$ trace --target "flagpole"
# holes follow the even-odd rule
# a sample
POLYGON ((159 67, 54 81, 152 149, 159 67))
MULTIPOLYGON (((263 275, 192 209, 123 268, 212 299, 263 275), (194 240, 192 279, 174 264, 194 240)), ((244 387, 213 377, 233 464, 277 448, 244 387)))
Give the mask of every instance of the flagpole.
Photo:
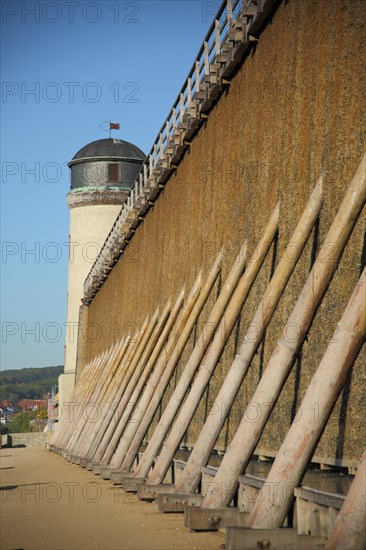
POLYGON ((109 126, 110 140, 111 138, 111 119, 109 122, 109 126))

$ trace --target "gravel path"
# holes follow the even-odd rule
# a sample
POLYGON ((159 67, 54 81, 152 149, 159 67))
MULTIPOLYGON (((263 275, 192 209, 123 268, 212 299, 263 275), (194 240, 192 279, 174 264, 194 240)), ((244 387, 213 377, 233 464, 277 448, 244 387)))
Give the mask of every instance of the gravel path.
POLYGON ((118 550, 132 550, 155 549, 160 550, 217 549, 225 541, 222 533, 191 533, 184 527, 182 514, 162 514, 157 511, 156 504, 138 501, 135 495, 125 493, 122 489, 111 486, 110 482, 103 480, 41 447, 25 448, 2 449, 0 454, 1 458, 1 550, 43 550, 74 550, 85 549, 118 550))

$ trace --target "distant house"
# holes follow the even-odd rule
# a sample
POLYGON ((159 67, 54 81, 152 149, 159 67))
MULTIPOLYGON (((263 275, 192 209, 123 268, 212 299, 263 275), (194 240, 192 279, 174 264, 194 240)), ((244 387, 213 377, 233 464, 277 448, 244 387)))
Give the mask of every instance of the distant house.
POLYGON ((0 402, 0 424, 4 425, 11 420, 12 416, 16 411, 18 407, 14 404, 8 400, 4 400, 0 402))
POLYGON ((9 413, 13 413, 16 408, 16 405, 13 403, 7 400, 4 400, 0 402, 0 410, 2 411, 6 411, 9 413))
POLYGON ((18 407, 23 411, 33 411, 38 410, 42 408, 45 408, 46 404, 46 400, 40 400, 24 399, 18 403, 18 407))

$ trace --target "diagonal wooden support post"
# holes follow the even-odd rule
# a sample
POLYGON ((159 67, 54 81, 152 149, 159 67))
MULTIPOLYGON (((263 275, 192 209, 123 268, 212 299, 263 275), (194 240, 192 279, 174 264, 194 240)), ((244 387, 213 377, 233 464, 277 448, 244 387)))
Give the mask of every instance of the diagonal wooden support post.
POLYGON ((69 404, 70 403, 80 403, 84 397, 92 376, 97 373, 99 363, 105 359, 107 353, 106 351, 94 358, 94 359, 86 370, 86 375, 83 379, 82 383, 76 387, 70 398, 68 405, 67 403, 62 410, 61 423, 62 421, 62 431, 59 427, 60 433, 59 431, 58 443, 59 447, 65 449, 71 436, 75 427, 75 420, 70 418, 69 404))
MULTIPOLYGON (((187 326, 195 310, 196 303, 200 295, 201 281, 201 274, 200 272, 189 294, 182 310, 179 316, 165 348, 163 349, 152 374, 147 383, 137 406, 133 409, 132 413, 136 416, 136 409, 139 415, 136 423, 130 424, 125 428, 125 433, 127 437, 133 437, 141 418, 148 408, 152 398, 156 390, 165 379, 167 370, 176 366, 183 348, 182 343, 185 338, 188 340, 190 333, 188 335, 187 326)), ((119 452, 119 447, 124 444, 122 438, 110 463, 109 469, 115 469, 120 467, 124 454, 120 457, 115 453, 119 452)), ((170 376, 166 382, 169 382, 170 376)), ((104 465, 104 456, 102 462, 104 465)))
MULTIPOLYGON (((50 448, 59 449, 58 445, 61 443, 62 437, 67 429, 66 420, 66 415, 61 414, 56 431, 53 432, 50 444, 50 448)), ((80 387, 83 387, 88 376, 89 371, 92 367, 93 363, 98 359, 95 356, 94 359, 86 365, 82 373, 78 384, 73 388, 70 398, 71 400, 75 400, 79 391, 80 393, 80 387)))
POLYGON ((81 444, 76 451, 80 458, 80 465, 84 467, 85 465, 84 461, 81 457, 87 456, 88 449, 95 436, 96 427, 100 427, 108 400, 110 393, 118 382, 121 376, 121 370, 123 370, 123 360, 128 349, 130 337, 124 339, 122 350, 119 351, 118 355, 111 364, 106 365, 105 370, 109 372, 108 379, 103 389, 95 401, 98 415, 89 427, 88 431, 84 431, 80 437, 81 439, 81 444))
POLYGON ((149 471, 164 439, 171 425, 185 395, 191 381, 211 341, 211 337, 216 329, 243 272, 246 259, 246 254, 247 244, 246 240, 235 261, 219 296, 212 309, 206 324, 211 334, 208 334, 204 328, 185 367, 177 385, 146 449, 135 473, 137 477, 145 477, 149 471))
MULTIPOLYGON (((111 380, 103 399, 103 408, 102 415, 99 426, 99 430, 92 440, 87 451, 85 452, 84 456, 88 456, 89 451, 90 453, 94 445, 97 445, 99 433, 105 431, 105 427, 106 418, 109 414, 110 409, 113 409, 113 400, 115 395, 122 383, 125 377, 128 368, 129 360, 132 354, 134 339, 138 337, 136 332, 131 342, 130 334, 126 337, 126 350, 114 376, 111 380)), ((83 466, 87 467, 88 459, 84 459, 79 463, 83 466)))
POLYGON ((266 480, 264 487, 274 487, 269 499, 267 490, 263 490, 260 496, 256 502, 247 522, 247 526, 253 528, 281 528, 292 504, 294 496, 294 488, 300 485, 331 413, 345 382, 347 375, 353 364, 366 338, 366 267, 359 280, 323 357, 310 383, 300 407, 302 415, 293 422, 282 444, 266 480), (310 416, 303 411, 310 411, 316 402, 317 405, 317 415, 312 409, 310 416))
POLYGON ((100 417, 102 416, 105 399, 109 389, 114 382, 116 374, 119 368, 127 347, 125 340, 122 340, 110 359, 105 365, 100 379, 90 400, 88 406, 92 405, 93 411, 96 407, 96 415, 92 417, 91 421, 87 421, 78 437, 78 444, 75 446, 74 451, 79 457, 86 456, 90 443, 93 439, 96 428, 100 426, 100 417))
POLYGON ((114 347, 111 347, 102 357, 93 372, 91 372, 84 391, 81 395, 81 399, 75 403, 71 402, 67 404, 73 409, 69 412, 71 419, 69 428, 69 436, 68 441, 65 447, 70 453, 73 453, 74 447, 76 440, 76 436, 83 428, 85 424, 85 419, 84 412, 89 402, 96 385, 100 379, 104 366, 113 355, 114 351, 114 347))
POLYGON ((148 362, 135 380, 131 380, 133 384, 129 384, 119 404, 118 409, 120 412, 120 417, 117 426, 111 422, 96 453, 93 459, 96 463, 104 459, 106 465, 112 456, 115 449, 132 412, 133 406, 138 400, 157 360, 170 334, 183 303, 185 292, 183 288, 179 295, 166 324, 163 330, 148 362))
MULTIPOLYGON (((92 382, 94 385, 98 383, 98 379, 95 373, 91 378, 92 382)), ((74 426, 72 436, 74 440, 77 433, 77 426, 74 426)), ((83 407, 87 401, 84 395, 83 407)), ((81 409, 77 412, 79 412, 80 416, 82 416, 82 409, 81 409)), ((104 362, 104 364, 105 366, 106 362, 104 362)))
POLYGON ((332 531, 326 545, 325 550, 350 550, 366 548, 366 524, 365 520, 366 512, 366 451, 365 451, 358 467, 355 477, 347 494, 346 499, 339 513, 332 531))
MULTIPOLYGON (((149 324, 145 333, 129 367, 128 374, 132 375, 137 366, 139 361, 143 355, 153 332, 158 321, 159 315, 159 308, 157 308, 149 324)), ((79 440, 78 450, 84 442, 85 438, 88 446, 90 442, 89 437, 81 437, 85 434, 78 433, 80 432, 75 432, 73 436, 77 442, 79 440)), ((108 364, 104 366, 104 371, 108 373, 108 364)), ((86 430, 90 433, 90 428, 87 424, 86 430)), ((78 453, 77 449, 73 449, 73 453, 77 454, 78 453)), ((98 383, 97 386, 102 386, 102 383, 98 383)))
MULTIPOLYGON (((142 355, 135 368, 123 394, 123 399, 127 399, 127 402, 141 375, 148 366, 151 355, 153 354, 157 343, 170 315, 171 302, 169 299, 157 322, 142 355)), ((104 407, 102 421, 102 425, 95 426, 88 452, 86 456, 90 458, 94 457, 95 452, 105 433, 105 428, 106 424, 103 420, 110 417, 109 412, 112 405, 107 402, 104 407)), ((118 409, 114 409, 114 418, 117 418, 119 412, 122 414, 121 402, 118 409)), ((116 424, 111 421, 108 426, 109 427, 115 428, 116 424)))
POLYGON ((272 278, 255 313, 252 321, 249 325, 238 353, 231 366, 209 414, 196 442, 179 481, 176 485, 176 493, 193 493, 197 488, 201 478, 201 468, 207 464, 212 451, 253 358, 255 354, 293 271, 300 257, 318 216, 322 202, 322 178, 320 178, 296 227, 290 239, 289 244, 276 268, 272 278))
MULTIPOLYGON (((149 317, 147 317, 144 322, 139 331, 134 334, 130 341, 129 346, 118 374, 114 388, 112 387, 106 400, 105 407, 107 411, 102 424, 100 432, 105 432, 106 428, 113 424, 113 418, 114 412, 121 398, 134 371, 134 357, 139 356, 141 352, 140 348, 144 345, 144 339, 148 326, 149 317)), ((93 447, 99 443, 98 438, 93 442, 93 447)))
MULTIPOLYGON (((56 448, 60 450, 66 438, 66 436, 70 428, 69 418, 65 411, 63 410, 59 421, 57 431, 54 432, 52 436, 51 443, 52 447, 56 448)), ((101 354, 93 358, 93 360, 86 365, 83 371, 78 384, 74 388, 70 397, 71 402, 77 402, 80 397, 82 390, 85 386, 90 375, 90 371, 94 368, 96 363, 100 360, 101 354)))
POLYGON ((255 424, 246 422, 248 411, 245 411, 243 418, 225 454, 215 479, 216 490, 205 499, 203 506, 213 508, 220 507, 224 504, 228 505, 233 498, 237 487, 238 478, 243 472, 254 450, 291 369, 297 354, 301 348, 339 260, 366 200, 366 153, 360 163, 330 228, 316 260, 303 289, 288 320, 287 326, 302 327, 296 338, 290 342, 285 337, 279 340, 252 398, 252 403, 261 408, 261 416, 255 424), (330 246, 332 251, 331 258, 329 251, 330 246))
MULTIPOLYGON (((148 361, 150 356, 153 351, 170 314, 171 302, 169 299, 160 316, 158 317, 157 322, 152 332, 145 348, 133 372, 128 385, 124 393, 124 395, 129 387, 134 387, 138 380, 148 361)), ((105 430, 103 420, 108 414, 108 404, 104 404, 104 408, 102 418, 102 423, 94 424, 90 436, 90 441, 88 447, 88 451, 82 456, 92 457, 98 444, 103 436, 105 430)))
MULTIPOLYGON (((201 365, 187 398, 184 403, 153 469, 152 473, 147 480, 147 485, 157 485, 162 482, 176 451, 195 412, 218 362, 222 352, 231 333, 245 301, 274 239, 278 229, 279 217, 279 203, 274 210, 264 232, 257 248, 237 286, 232 296, 204 360, 201 365)), ((183 399, 188 386, 182 394, 183 399)))
POLYGON ((139 414, 140 421, 135 424, 130 424, 121 440, 118 451, 118 463, 122 471, 128 471, 132 465, 142 442, 153 419, 171 377, 174 371, 202 310, 207 301, 219 273, 222 259, 222 249, 216 259, 209 273, 206 281, 195 304, 180 336, 176 346, 164 370, 163 374, 154 386, 149 388, 150 398, 140 416, 139 414), (125 467, 125 460, 130 465, 125 467))
POLYGON ((90 428, 91 418, 93 419, 94 410, 97 403, 99 393, 103 389, 107 379, 110 365, 113 364, 119 353, 120 343, 113 346, 109 355, 100 370, 99 376, 91 380, 90 388, 91 388, 87 398, 80 409, 80 419, 72 435, 69 446, 69 451, 77 458, 80 449, 84 443, 90 428))
MULTIPOLYGON (((113 406, 118 396, 122 395, 126 388, 138 365, 146 350, 149 341, 158 321, 159 315, 159 308, 157 308, 154 313, 150 321, 147 318, 141 329, 137 339, 131 342, 130 348, 125 360, 122 365, 115 385, 111 386, 111 391, 105 404, 106 415, 103 418, 101 431, 103 430, 105 425, 113 416, 115 410, 113 406)), ((100 431, 98 436, 94 441, 93 444, 97 445, 98 437, 102 437, 102 435, 100 431)))
MULTIPOLYGON (((125 357, 123 358, 122 367, 119 374, 119 383, 121 387, 118 391, 123 391, 125 381, 128 377, 130 370, 132 360, 136 353, 138 353, 142 342, 148 328, 148 316, 144 322, 139 332, 131 339, 125 357)), ((79 383, 75 389, 79 389, 78 398, 76 398, 75 403, 81 402, 85 397, 85 389, 86 383, 82 388, 79 383)), ((74 434, 76 424, 69 422, 68 433, 74 434)), ((88 380, 95 380, 96 376, 95 372, 88 372, 88 380)), ((103 352, 99 358, 98 363, 106 357, 107 352, 103 352)))

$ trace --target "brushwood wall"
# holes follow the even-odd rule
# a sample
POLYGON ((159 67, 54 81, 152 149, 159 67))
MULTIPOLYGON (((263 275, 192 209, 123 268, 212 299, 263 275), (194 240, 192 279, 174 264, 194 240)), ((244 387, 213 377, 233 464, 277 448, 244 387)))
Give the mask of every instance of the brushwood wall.
MULTIPOLYGON (((138 228, 125 252, 88 308, 88 321, 100 327, 99 337, 87 343, 88 361, 112 344, 116 339, 134 331, 159 304, 162 308, 169 298, 175 299, 184 284, 188 292, 201 268, 205 277, 222 245, 225 251, 222 272, 200 317, 154 421, 153 428, 170 396, 224 280, 245 237, 249 240, 249 256, 253 251, 278 200, 281 205, 279 233, 258 276, 185 438, 187 445, 194 443, 276 265, 281 257, 320 173, 324 174, 324 202, 319 219, 287 287, 216 445, 223 448, 229 443, 257 384, 303 286, 333 218, 365 150, 366 74, 365 6, 363 0, 289 0, 280 3, 260 35, 258 42, 244 61, 226 90, 193 140, 190 148, 153 207, 138 228)), ((360 274, 365 255, 365 212, 359 219, 285 387, 257 448, 276 452, 296 414, 315 415, 317 406, 307 412, 298 410, 306 388, 323 355, 360 274)), ((316 451, 326 461, 358 461, 365 445, 363 438, 365 372, 363 347, 316 451)))

